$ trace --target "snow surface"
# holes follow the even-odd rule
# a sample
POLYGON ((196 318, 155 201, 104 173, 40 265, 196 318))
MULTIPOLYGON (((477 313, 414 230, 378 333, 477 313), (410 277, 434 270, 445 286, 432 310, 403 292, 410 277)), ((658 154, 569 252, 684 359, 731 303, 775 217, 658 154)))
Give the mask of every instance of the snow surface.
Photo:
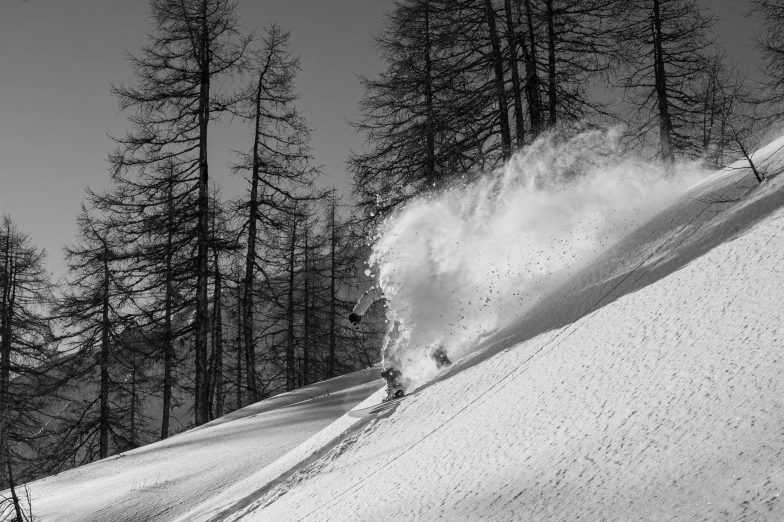
POLYGON ((255 475, 315 434, 323 430, 383 385, 378 369, 370 369, 323 382, 280 395, 236 411, 209 424, 144 447, 31 483, 33 513, 39 521, 157 521, 205 519, 210 513, 198 517, 192 510, 206 499, 211 499, 216 510, 248 495, 257 488, 255 475))
POLYGON ((66 520, 291 521, 418 520, 783 520, 784 504, 779 500, 784 486, 784 315, 781 304, 784 270, 784 149, 784 138, 755 153, 754 159, 770 178, 760 186, 742 163, 702 180, 677 201, 542 295, 535 305, 482 340, 474 350, 402 403, 393 414, 376 420, 354 419, 341 414, 354 404, 378 402, 381 382, 370 372, 342 392, 285 407, 281 397, 257 404, 255 418, 240 415, 141 449, 31 484, 34 513, 43 521, 66 520))

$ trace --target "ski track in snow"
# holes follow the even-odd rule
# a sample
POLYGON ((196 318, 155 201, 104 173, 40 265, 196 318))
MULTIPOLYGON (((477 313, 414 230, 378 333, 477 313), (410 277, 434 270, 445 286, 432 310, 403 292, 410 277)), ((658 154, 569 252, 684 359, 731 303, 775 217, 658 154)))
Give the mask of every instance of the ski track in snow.
MULTIPOLYGON (((395 414, 372 424, 360 436, 308 468, 232 520, 252 521, 347 520, 776 520, 784 519, 784 506, 778 501, 784 487, 784 429, 784 352, 781 299, 784 282, 784 189, 778 176, 758 187, 748 170, 725 172, 700 184, 675 206, 658 216, 542 302, 522 322, 497 334, 510 338, 458 363, 447 378, 402 403, 395 414)), ((780 168, 778 156, 761 165, 775 175, 780 168)), ((777 142, 756 155, 758 159, 782 146, 777 142)))

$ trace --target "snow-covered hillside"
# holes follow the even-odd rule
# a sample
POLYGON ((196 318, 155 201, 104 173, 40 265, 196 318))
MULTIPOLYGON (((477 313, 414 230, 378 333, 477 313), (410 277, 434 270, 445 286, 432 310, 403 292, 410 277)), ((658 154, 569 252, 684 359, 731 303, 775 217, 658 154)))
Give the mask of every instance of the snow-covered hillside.
MULTIPOLYGON (((277 469, 272 463, 278 460, 285 462, 284 455, 339 418, 383 384, 378 369, 370 369, 323 382, 280 395, 236 411, 209 424, 141 448, 31 483, 33 513, 38 521, 118 521, 191 520, 190 511, 208 499, 212 505, 235 501, 255 491, 257 483, 276 478, 264 471, 277 469)), ((317 452, 335 442, 316 438, 318 444, 310 452, 317 452)), ((310 446, 302 445, 300 451, 310 446)))
POLYGON ((326 456, 231 518, 244 521, 279 520, 775 520, 784 519, 782 455, 784 448, 784 312, 781 307, 784 284, 784 182, 778 175, 784 167, 783 139, 758 152, 756 158, 770 178, 760 187, 747 169, 730 169, 710 177, 548 297, 516 324, 494 335, 477 354, 457 363, 448 376, 405 401, 391 417, 372 423, 326 456))
POLYGON ((755 153, 754 159, 770 178, 760 186, 742 163, 712 175, 552 290, 543 293, 535 306, 482 340, 481 344, 384 418, 360 421, 341 414, 361 400, 368 405, 379 400, 381 383, 372 372, 347 377, 325 397, 295 404, 308 391, 263 402, 236 416, 130 453, 33 483, 33 510, 41 520, 318 521, 379 520, 784 520, 784 467, 784 313, 782 306, 784 267, 784 138, 755 153))

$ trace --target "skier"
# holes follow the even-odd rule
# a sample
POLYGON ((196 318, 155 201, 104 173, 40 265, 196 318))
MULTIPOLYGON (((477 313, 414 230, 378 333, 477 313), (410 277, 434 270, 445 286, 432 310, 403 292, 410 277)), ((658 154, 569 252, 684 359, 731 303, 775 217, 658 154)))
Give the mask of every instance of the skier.
MULTIPOLYGON (((389 348, 396 346, 400 333, 400 323, 395 321, 387 333, 384 344, 382 364, 384 368, 381 373, 382 378, 386 381, 387 395, 384 402, 401 397, 405 394, 405 390, 401 383, 402 373, 398 367, 396 359, 388 357, 390 351, 389 348)), ((358 301, 349 317, 349 321, 355 325, 359 323, 364 315, 373 303, 386 298, 381 287, 374 285, 364 292, 358 301)), ((439 369, 451 364, 445 349, 441 344, 430 354, 439 369)))

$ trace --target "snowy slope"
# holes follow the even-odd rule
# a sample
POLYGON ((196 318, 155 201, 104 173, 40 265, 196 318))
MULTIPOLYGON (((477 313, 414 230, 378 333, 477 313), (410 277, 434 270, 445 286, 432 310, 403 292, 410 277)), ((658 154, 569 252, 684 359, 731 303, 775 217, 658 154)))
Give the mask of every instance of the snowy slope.
POLYGON ((711 177, 543 301, 519 323, 495 335, 477 356, 460 361, 447 377, 404 402, 393 415, 372 424, 254 504, 236 512, 230 520, 575 520, 782 520, 784 506, 778 499, 783 489, 784 419, 784 328, 781 296, 784 285, 784 188, 780 140, 755 156, 772 178, 760 187, 747 170, 729 170, 711 177))
POLYGON ((186 514, 209 497, 219 504, 244 497, 255 489, 255 480, 246 480, 330 424, 383 385, 378 369, 370 369, 333 379, 283 394, 236 411, 207 425, 141 448, 31 483, 33 513, 40 521, 93 521, 97 522, 170 520, 186 514), (229 500, 222 499, 221 493, 229 494, 229 500))
POLYGON ((782 454, 784 450, 784 355, 784 313, 781 308, 784 280, 784 177, 784 139, 754 155, 771 179, 760 186, 742 165, 712 175, 569 279, 514 322, 486 338, 476 350, 400 405, 392 416, 365 422, 341 414, 357 403, 379 401, 377 372, 340 385, 341 392, 295 404, 321 391, 304 391, 260 403, 244 413, 112 459, 33 483, 34 511, 41 520, 315 521, 320 520, 784 520, 782 454))

